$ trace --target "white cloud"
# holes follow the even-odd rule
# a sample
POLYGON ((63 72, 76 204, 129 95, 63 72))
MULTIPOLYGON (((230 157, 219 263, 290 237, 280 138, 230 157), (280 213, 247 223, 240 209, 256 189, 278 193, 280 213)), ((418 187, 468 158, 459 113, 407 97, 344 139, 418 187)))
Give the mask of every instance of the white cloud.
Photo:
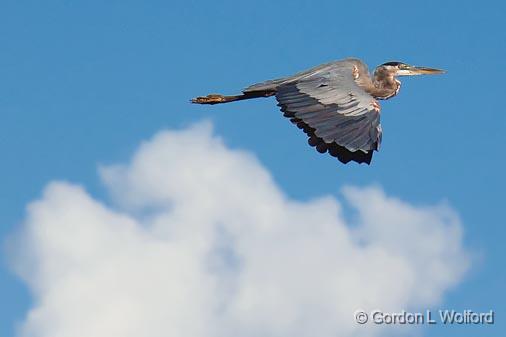
POLYGON ((210 123, 202 123, 184 130, 160 132, 151 140, 142 144, 129 164, 100 168, 101 176, 111 194, 112 206, 96 200, 81 187, 63 182, 50 182, 40 199, 30 204, 12 264, 34 294, 34 303, 20 329, 20 336, 61 337, 160 336, 187 337, 288 336, 293 337, 373 335, 380 332, 377 327, 357 325, 352 318, 357 308, 393 310, 424 308, 439 303, 444 292, 459 281, 468 265, 468 258, 462 246, 461 225, 457 216, 448 206, 418 207, 385 195, 379 187, 362 188, 348 187, 343 189, 344 199, 356 209, 356 222, 353 226, 345 221, 340 202, 329 195, 306 203, 293 200, 284 195, 263 166, 249 153, 228 148, 214 135, 210 123))

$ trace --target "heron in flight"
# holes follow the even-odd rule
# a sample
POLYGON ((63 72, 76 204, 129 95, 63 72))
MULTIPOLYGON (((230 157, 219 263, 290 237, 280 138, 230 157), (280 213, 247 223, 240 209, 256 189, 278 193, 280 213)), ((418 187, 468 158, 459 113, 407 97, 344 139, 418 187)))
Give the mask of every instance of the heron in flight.
POLYGON ((282 113, 294 124, 305 132, 309 138, 308 143, 321 153, 327 152, 345 164, 351 161, 370 164, 373 152, 379 150, 382 137, 382 129, 380 123, 380 106, 377 100, 386 100, 398 94, 401 83, 396 77, 426 74, 441 74, 445 71, 432 68, 412 66, 401 62, 387 62, 377 67, 371 77, 365 64, 357 59, 345 59, 324 64, 296 74, 292 76, 267 81, 252 85, 243 90, 241 95, 228 96, 215 94, 193 98, 190 102, 198 104, 217 104, 255 98, 275 96, 282 113))

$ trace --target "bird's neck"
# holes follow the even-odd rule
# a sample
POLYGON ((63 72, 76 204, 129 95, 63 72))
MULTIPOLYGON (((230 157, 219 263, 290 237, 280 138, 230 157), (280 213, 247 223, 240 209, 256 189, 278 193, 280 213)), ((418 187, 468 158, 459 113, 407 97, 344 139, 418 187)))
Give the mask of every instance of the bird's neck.
POLYGON ((382 99, 384 100, 396 96, 400 89, 401 83, 391 75, 386 75, 381 72, 375 72, 373 78, 372 84, 367 92, 377 99, 382 99))

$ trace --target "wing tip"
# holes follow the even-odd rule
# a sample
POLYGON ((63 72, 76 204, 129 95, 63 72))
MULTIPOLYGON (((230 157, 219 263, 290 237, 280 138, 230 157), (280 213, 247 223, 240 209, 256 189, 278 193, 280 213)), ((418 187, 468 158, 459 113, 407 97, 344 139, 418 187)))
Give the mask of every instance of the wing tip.
POLYGON ((326 143, 320 138, 314 135, 311 135, 308 140, 308 144, 316 149, 319 153, 323 153, 327 152, 333 157, 337 158, 341 163, 346 164, 353 161, 359 164, 366 163, 364 164, 370 165, 372 160, 374 150, 362 151, 363 150, 351 151, 342 146, 341 146, 334 142, 330 143, 326 143))

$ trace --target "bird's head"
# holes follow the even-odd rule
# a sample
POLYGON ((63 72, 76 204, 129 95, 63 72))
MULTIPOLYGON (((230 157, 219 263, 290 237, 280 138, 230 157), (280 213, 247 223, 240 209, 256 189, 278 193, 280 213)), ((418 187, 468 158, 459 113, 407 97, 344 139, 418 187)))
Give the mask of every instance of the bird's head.
POLYGON ((376 68, 373 77, 374 86, 380 91, 375 90, 374 98, 383 99, 388 99, 397 95, 400 89, 401 83, 397 78, 399 76, 409 76, 427 74, 442 74, 446 71, 438 69, 412 66, 401 62, 391 61, 393 62, 388 62, 381 65, 376 68))
POLYGON ((415 75, 436 74, 442 74, 446 72, 443 70, 433 68, 413 66, 400 62, 395 61, 391 61, 381 65, 376 69, 382 72, 386 75, 395 76, 411 76, 415 75))

